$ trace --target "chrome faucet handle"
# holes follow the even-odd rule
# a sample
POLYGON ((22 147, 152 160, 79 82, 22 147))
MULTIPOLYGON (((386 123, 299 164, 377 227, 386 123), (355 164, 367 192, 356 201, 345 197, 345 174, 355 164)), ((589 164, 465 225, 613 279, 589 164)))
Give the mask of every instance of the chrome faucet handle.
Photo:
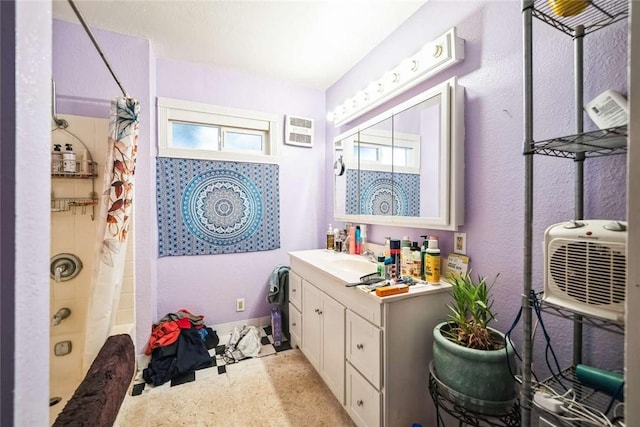
POLYGON ((366 249, 362 254, 362 256, 366 257, 369 261, 373 262, 377 262, 377 258, 372 250, 368 249, 366 249))

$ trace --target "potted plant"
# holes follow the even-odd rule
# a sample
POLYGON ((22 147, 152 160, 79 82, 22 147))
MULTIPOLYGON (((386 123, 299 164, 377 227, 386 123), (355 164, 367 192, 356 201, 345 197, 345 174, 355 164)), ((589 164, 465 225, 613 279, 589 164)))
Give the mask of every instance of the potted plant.
POLYGON ((516 398, 515 389, 515 381, 510 371, 508 363, 515 367, 513 346, 502 333, 487 325, 496 318, 492 309, 493 301, 489 293, 498 276, 489 284, 486 278, 479 275, 474 282, 470 272, 463 275, 453 275, 447 279, 451 286, 452 303, 448 305, 450 313, 446 321, 434 326, 434 366, 437 379, 443 384, 469 409, 485 413, 500 413, 510 410, 516 398))

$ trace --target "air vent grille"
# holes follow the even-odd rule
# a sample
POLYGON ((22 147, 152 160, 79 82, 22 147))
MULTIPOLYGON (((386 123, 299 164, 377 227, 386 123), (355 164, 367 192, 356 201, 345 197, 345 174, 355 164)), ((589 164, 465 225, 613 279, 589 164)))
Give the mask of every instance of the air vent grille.
POLYGON ((548 250, 550 256, 548 265, 549 281, 549 291, 561 293, 566 297, 585 304, 598 306, 624 303, 626 283, 626 267, 625 244, 611 243, 602 244, 597 242, 561 239, 554 239, 550 244, 548 250))

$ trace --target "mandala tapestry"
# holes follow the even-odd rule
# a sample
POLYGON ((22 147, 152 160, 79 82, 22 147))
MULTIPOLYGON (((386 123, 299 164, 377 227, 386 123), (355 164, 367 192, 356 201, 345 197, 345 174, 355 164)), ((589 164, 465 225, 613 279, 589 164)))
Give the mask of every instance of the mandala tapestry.
POLYGON ((419 174, 398 173, 393 174, 393 181, 391 172, 360 171, 360 181, 358 186, 358 171, 347 170, 347 199, 346 208, 347 214, 384 215, 419 216, 420 197, 419 184, 419 174), (360 201, 352 195, 361 194, 360 201))
POLYGON ((280 248, 279 221, 279 165, 168 158, 157 158, 157 186, 159 245, 159 256, 200 255, 262 251, 280 248))

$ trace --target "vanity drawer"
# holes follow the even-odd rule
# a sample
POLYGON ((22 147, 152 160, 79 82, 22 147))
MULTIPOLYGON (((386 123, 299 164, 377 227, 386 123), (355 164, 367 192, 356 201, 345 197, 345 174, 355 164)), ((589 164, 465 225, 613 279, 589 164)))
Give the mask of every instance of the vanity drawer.
POLYGON ((302 278, 298 275, 292 271, 290 271, 289 276, 289 302, 300 311, 302 310, 302 278))
POLYGON ((347 396, 347 410, 349 414, 358 426, 375 427, 380 426, 382 417, 381 409, 382 395, 370 384, 347 362, 347 382, 346 386, 347 396))
POLYGON ((350 311, 347 311, 347 358, 352 365, 372 384, 378 389, 382 387, 381 374, 381 369, 382 365, 381 356, 382 332, 379 328, 365 320, 358 315, 350 311))
POLYGON ((300 312, 294 305, 290 303, 289 306, 289 328, 290 334, 291 344, 293 348, 297 347, 301 347, 302 341, 301 342, 302 321, 302 317, 300 312))

